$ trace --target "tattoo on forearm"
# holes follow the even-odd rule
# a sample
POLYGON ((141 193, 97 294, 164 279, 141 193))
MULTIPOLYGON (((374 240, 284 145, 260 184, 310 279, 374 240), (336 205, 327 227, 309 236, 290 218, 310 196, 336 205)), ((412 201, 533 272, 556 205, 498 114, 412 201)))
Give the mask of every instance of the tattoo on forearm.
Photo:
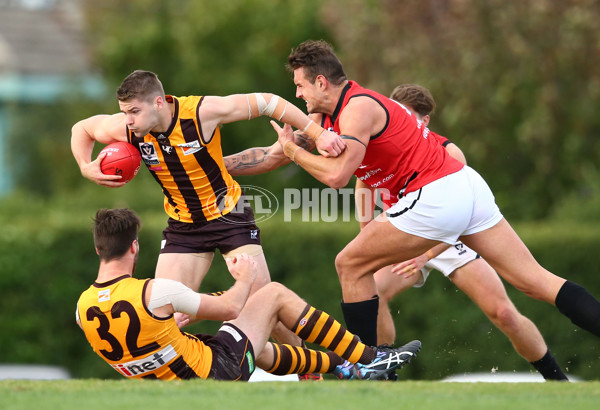
POLYGON ((296 132, 294 135, 295 135, 295 140, 294 142, 300 147, 310 152, 310 151, 314 150, 316 146, 313 140, 306 135, 305 134, 296 132))
POLYGON ((238 169, 244 169, 253 167, 264 162, 268 155, 268 149, 264 148, 253 148, 241 152, 237 154, 231 155, 224 158, 226 168, 229 170, 238 169))

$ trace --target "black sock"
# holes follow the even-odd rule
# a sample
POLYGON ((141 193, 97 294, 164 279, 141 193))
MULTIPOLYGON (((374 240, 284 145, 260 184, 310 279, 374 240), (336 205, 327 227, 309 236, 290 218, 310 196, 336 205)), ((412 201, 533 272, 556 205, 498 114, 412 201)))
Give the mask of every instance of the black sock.
POLYGON ((583 287, 571 281, 566 281, 561 288, 558 293, 555 300, 555 305, 562 314, 566 316, 576 325, 600 337, 600 302, 596 299, 583 287))
POLYGON ((544 356, 541 359, 534 362, 530 362, 533 367, 547 380, 557 380, 568 381, 568 379, 562 371, 556 361, 552 355, 549 350, 548 350, 544 356))
POLYGON ((377 346, 377 319, 379 303, 379 298, 376 294, 372 299, 353 303, 349 303, 341 302, 341 307, 344 317, 347 329, 352 333, 358 336, 363 343, 369 346, 377 346))

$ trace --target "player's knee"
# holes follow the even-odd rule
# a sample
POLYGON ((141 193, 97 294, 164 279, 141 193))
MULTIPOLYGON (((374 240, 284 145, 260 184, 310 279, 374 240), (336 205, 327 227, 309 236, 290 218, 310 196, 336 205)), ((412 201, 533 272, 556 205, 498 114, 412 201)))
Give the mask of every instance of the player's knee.
POLYGON ((264 293, 270 295, 266 298, 272 299, 276 299, 280 298, 290 292, 285 286, 278 282, 270 282, 260 289, 264 293))
POLYGON ((271 282, 264 287, 269 295, 265 300, 265 305, 282 306, 289 305, 302 298, 293 291, 288 288, 284 285, 278 282, 271 282))
POLYGON ((392 300, 394 299, 398 292, 396 292, 392 289, 387 288, 381 289, 378 288, 378 292, 380 300, 380 304, 384 303, 387 304, 392 300))
POLYGON ((335 265, 338 276, 340 280, 343 280, 351 278, 352 273, 357 271, 356 267, 353 265, 352 260, 353 260, 349 252, 345 249, 338 253, 335 259, 335 265))
POLYGON ((376 280, 376 284, 378 292, 379 298, 379 303, 380 305, 389 303, 390 300, 394 298, 395 294, 394 290, 389 286, 387 282, 383 283, 377 281, 377 278, 376 280))
POLYGON ((509 304, 501 304, 497 306, 490 318, 500 329, 512 330, 516 329, 519 325, 519 320, 520 314, 512 304, 508 303, 509 304))
POLYGON ((280 284, 275 282, 270 282, 265 285, 257 289, 252 295, 262 300, 266 302, 264 303, 269 303, 274 300, 279 296, 280 292, 280 284))
POLYGON ((347 270, 346 266, 348 265, 344 259, 343 251, 339 253, 338 253, 335 259, 335 266, 338 277, 340 281, 344 279, 345 279, 347 270))

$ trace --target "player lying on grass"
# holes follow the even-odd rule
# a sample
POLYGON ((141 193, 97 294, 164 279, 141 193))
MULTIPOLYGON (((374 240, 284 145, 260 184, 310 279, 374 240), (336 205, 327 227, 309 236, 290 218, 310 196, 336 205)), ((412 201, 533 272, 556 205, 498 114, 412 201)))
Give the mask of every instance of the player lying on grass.
POLYGON ((411 360, 420 351, 421 343, 415 340, 399 348, 367 346, 326 313, 315 309, 290 290, 278 283, 269 283, 250 296, 250 290, 256 277, 256 263, 249 255, 241 254, 226 260, 228 268, 235 281, 234 285, 221 296, 199 294, 179 282, 163 278, 151 279, 132 278, 139 252, 138 233, 141 224, 137 215, 129 209, 101 209, 95 214, 94 239, 96 251, 101 259, 97 280, 80 296, 75 317, 95 352, 121 374, 127 377, 171 380, 175 379, 208 378, 219 380, 248 380, 256 365, 270 373, 278 375, 309 372, 330 373, 346 359, 359 365, 357 379, 382 379, 411 360), (173 316, 176 311, 201 319, 220 320, 226 321, 215 335, 191 335, 180 330, 173 316), (332 351, 324 352, 267 341, 278 320, 305 341, 317 344, 332 351))

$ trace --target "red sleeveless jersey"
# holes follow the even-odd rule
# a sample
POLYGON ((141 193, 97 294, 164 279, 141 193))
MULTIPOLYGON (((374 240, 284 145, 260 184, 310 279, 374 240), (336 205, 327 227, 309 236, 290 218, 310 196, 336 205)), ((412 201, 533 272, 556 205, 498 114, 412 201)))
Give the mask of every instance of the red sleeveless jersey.
POLYGON ((381 94, 364 88, 350 80, 342 93, 335 110, 331 116, 323 115, 321 126, 340 134, 339 119, 341 113, 352 97, 369 97, 378 103, 385 111, 387 118, 385 127, 377 134, 371 137, 363 160, 354 174, 370 187, 380 189, 385 203, 390 206, 405 194, 417 190, 427 184, 461 169, 463 164, 451 157, 437 139, 445 139, 432 132, 419 121, 401 104, 381 94))

